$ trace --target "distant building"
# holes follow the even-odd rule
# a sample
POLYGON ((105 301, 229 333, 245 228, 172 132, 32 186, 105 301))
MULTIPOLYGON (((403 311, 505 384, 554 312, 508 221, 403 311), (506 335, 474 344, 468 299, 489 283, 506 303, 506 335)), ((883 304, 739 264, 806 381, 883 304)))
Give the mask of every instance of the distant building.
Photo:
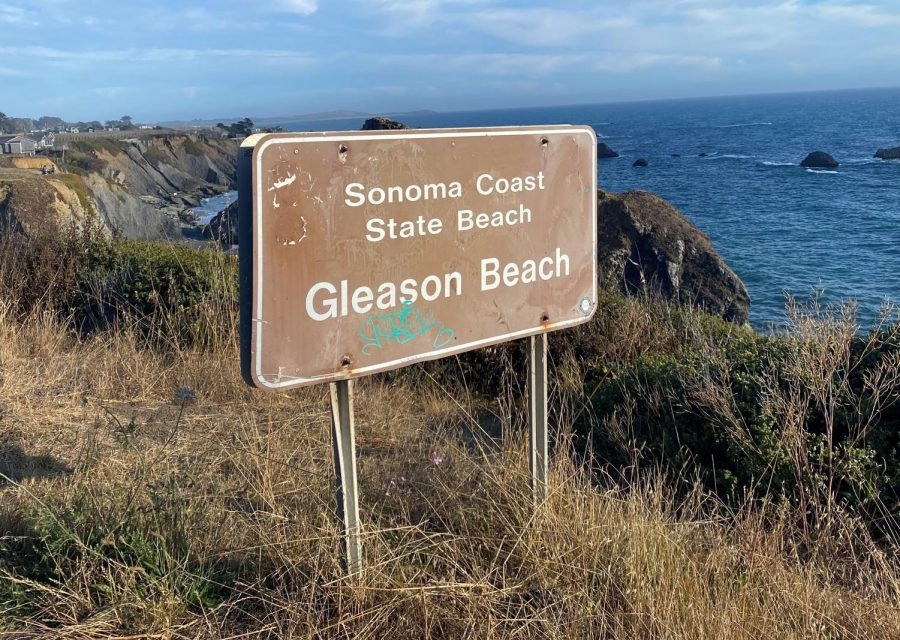
POLYGON ((21 155, 34 156, 37 148, 37 141, 25 135, 17 134, 19 135, 10 135, 0 136, 0 154, 21 155))
POLYGON ((36 145, 38 150, 45 149, 49 149, 55 147, 55 136, 52 132, 48 132, 36 138, 36 145))

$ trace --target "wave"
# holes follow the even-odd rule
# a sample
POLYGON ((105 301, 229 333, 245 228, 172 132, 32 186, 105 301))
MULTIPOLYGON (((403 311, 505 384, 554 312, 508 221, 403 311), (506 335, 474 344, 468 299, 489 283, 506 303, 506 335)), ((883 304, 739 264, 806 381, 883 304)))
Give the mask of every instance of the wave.
POLYGON ((767 166, 779 167, 790 166, 795 166, 795 163, 788 162, 766 161, 762 161, 761 164, 767 166))
POLYGON ((759 121, 761 122, 737 123, 725 125, 718 125, 714 128, 732 128, 739 127, 762 126, 771 126, 775 123, 769 122, 765 122, 759 121))
POLYGON ((854 158, 843 160, 842 159, 841 164, 850 165, 862 165, 879 164, 885 162, 884 160, 878 158, 870 157, 863 158, 854 158))
POLYGON ((834 174, 836 175, 840 173, 838 171, 817 169, 807 168, 806 167, 806 171, 811 173, 822 174, 834 174))
POLYGON ((751 155, 737 154, 720 154, 717 152, 712 152, 702 156, 697 156, 701 160, 710 160, 733 159, 751 159, 755 157, 751 155))

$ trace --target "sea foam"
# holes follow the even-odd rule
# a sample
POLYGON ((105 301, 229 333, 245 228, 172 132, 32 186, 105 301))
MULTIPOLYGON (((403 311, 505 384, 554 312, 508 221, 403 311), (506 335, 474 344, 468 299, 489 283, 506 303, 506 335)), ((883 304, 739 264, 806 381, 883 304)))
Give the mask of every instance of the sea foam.
POLYGON ((723 125, 717 125, 716 128, 731 128, 740 127, 763 126, 771 126, 775 123, 769 122, 750 122, 748 123, 738 123, 723 125))

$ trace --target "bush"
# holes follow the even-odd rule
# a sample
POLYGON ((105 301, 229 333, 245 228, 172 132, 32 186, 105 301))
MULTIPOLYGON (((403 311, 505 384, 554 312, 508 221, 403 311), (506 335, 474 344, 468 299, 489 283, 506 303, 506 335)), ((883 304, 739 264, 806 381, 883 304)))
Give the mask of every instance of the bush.
POLYGON ((612 363, 611 369, 592 369, 585 380, 585 395, 591 398, 591 408, 578 425, 601 464, 619 470, 653 463, 667 468, 673 477, 689 469, 709 488, 736 504, 748 496, 792 503, 813 520, 830 517, 838 510, 849 511, 873 523, 896 526, 899 514, 900 470, 897 459, 900 424, 900 350, 897 345, 900 323, 883 327, 861 338, 851 317, 815 308, 794 308, 791 330, 781 335, 768 336, 741 329, 724 334, 714 328, 703 340, 682 353, 660 352, 645 354, 632 363, 612 363), (893 522, 883 522, 885 509, 893 522))
POLYGON ((49 237, 39 242, 13 235, 5 238, 0 249, 0 286, 8 299, 16 301, 20 312, 26 315, 44 304, 71 321, 81 334, 114 329, 133 331, 151 347, 181 347, 191 345, 206 347, 236 340, 237 302, 237 260, 218 251, 194 249, 177 244, 110 239, 86 233, 81 236, 72 233, 68 238, 49 237))
MULTIPOLYGON (((850 311, 791 306, 789 327, 778 335, 765 335, 720 320, 702 312, 652 300, 626 299, 616 294, 603 294, 594 320, 580 328, 551 334, 551 375, 556 423, 574 423, 582 451, 592 451, 597 463, 615 475, 650 464, 663 466, 673 478, 688 474, 735 505, 750 496, 792 505, 811 522, 848 510, 882 531, 898 525, 900 501, 900 322, 886 322, 862 337, 850 311)), ((146 345, 158 349, 234 347, 237 341, 237 259, 215 251, 201 251, 180 245, 83 237, 64 241, 8 243, 0 258, 0 284, 25 312, 48 304, 83 333, 112 329, 133 332, 146 345)), ((387 378, 412 388, 423 383, 442 385, 451 396, 497 400, 512 415, 525 416, 526 343, 517 341, 391 372, 387 378)))
POLYGON ((65 302, 68 311, 83 330, 91 331, 127 326, 155 345, 211 345, 223 338, 223 322, 229 324, 237 315, 237 260, 215 251, 202 251, 179 245, 157 242, 95 240, 86 245, 80 257, 80 269, 76 286, 65 302))
MULTIPOLYGON (((9 612, 23 617, 35 612, 46 588, 35 585, 65 585, 74 574, 87 576, 92 601, 104 607, 116 607, 126 597, 168 602, 176 611, 214 606, 229 592, 223 583, 231 580, 226 567, 198 559, 192 528, 202 525, 196 511, 187 506, 181 479, 171 474, 162 478, 134 477, 131 486, 123 483, 116 493, 103 494, 89 482, 82 482, 48 499, 47 503, 22 505, 20 525, 21 533, 0 549, 0 573, 19 579, 0 581, 0 597, 9 612)), ((126 606, 122 622, 139 628, 144 623, 139 614, 129 614, 126 606)))

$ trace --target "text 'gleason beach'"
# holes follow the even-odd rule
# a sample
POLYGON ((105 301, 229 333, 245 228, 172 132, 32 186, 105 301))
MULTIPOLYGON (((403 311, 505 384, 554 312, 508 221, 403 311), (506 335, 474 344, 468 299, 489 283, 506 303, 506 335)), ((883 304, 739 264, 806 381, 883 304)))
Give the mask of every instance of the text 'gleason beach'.
MULTIPOLYGON (((440 297, 460 296, 463 292, 463 276, 459 271, 439 275, 431 274, 421 280, 406 278, 399 282, 382 282, 375 288, 364 285, 352 288, 345 279, 336 284, 326 281, 315 283, 306 295, 306 312, 312 320, 321 321, 353 313, 366 314, 374 309, 389 310, 401 304, 413 304, 420 298, 430 303, 440 297)), ((496 257, 481 258, 479 286, 481 291, 488 291, 501 286, 511 287, 568 276, 570 272, 570 258, 557 247, 552 255, 503 264, 496 257)), ((344 202, 349 208, 366 205, 383 206, 396 203, 465 198, 466 193, 460 180, 447 183, 367 188, 363 183, 354 182, 346 185, 344 202)), ((420 214, 415 219, 398 221, 392 217, 372 217, 367 220, 365 237, 370 243, 440 234, 445 230, 444 219, 420 214)), ((489 212, 461 208, 456 211, 455 228, 458 233, 532 223, 532 209, 520 203, 516 208, 489 212)), ((534 175, 498 178, 488 173, 481 174, 474 180, 474 191, 480 196, 545 190, 545 174, 541 171, 534 175)))

